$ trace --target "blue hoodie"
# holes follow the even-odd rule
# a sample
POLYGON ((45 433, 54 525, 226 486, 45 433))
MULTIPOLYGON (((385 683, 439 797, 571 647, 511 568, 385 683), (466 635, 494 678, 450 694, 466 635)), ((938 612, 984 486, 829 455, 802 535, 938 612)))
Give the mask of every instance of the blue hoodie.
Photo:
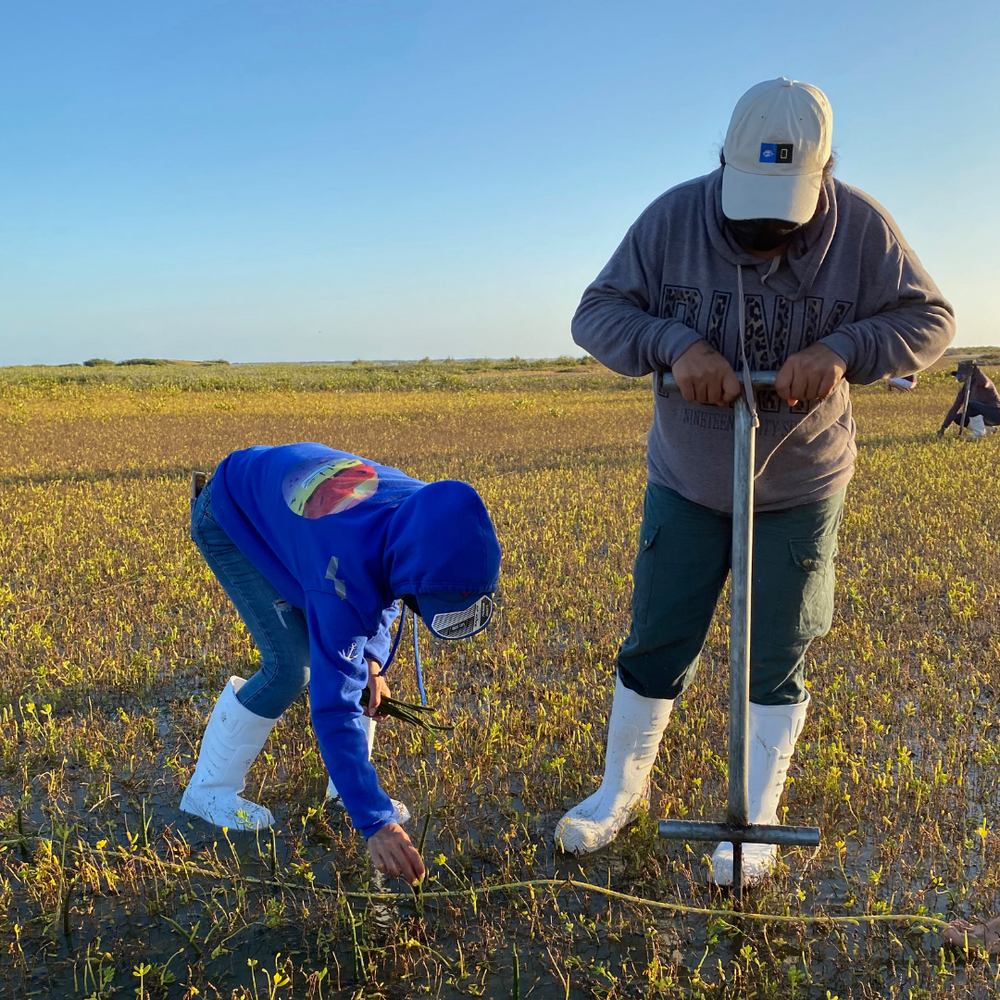
POLYGON ((443 481, 426 484, 392 468, 314 442, 273 447, 255 447, 230 454, 218 467, 212 481, 212 509, 217 522, 240 550, 290 604, 304 611, 310 635, 310 698, 313 724, 324 760, 354 824, 367 839, 390 820, 393 808, 370 762, 359 697, 369 678, 368 659, 384 664, 390 647, 389 629, 398 614, 394 600, 405 595, 469 593, 471 601, 496 590, 501 552, 489 515, 474 488, 459 481, 443 481))

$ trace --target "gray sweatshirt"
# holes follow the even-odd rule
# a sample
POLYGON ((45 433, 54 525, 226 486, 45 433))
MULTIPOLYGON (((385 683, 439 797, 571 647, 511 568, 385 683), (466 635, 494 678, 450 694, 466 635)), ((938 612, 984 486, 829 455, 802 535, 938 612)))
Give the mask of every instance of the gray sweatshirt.
MULTIPOLYGON (((739 373, 741 366, 737 269, 741 266, 744 290, 746 353, 752 370, 776 370, 790 354, 820 341, 845 360, 848 382, 863 383, 922 370, 940 357, 954 336, 954 313, 886 211, 866 194, 830 177, 825 179, 816 216, 794 236, 786 256, 763 262, 742 250, 723 226, 720 169, 667 191, 642 213, 597 279, 587 288, 571 324, 574 341, 611 369, 633 377, 666 370, 698 339, 707 339, 739 373)), ((856 451, 848 385, 844 381, 827 401, 790 407, 770 390, 758 390, 756 509, 763 511, 789 508, 823 499, 843 489, 851 478, 856 451)), ((649 480, 704 506, 726 512, 732 508, 733 409, 685 402, 679 391, 663 393, 654 375, 655 410, 647 448, 649 480)))

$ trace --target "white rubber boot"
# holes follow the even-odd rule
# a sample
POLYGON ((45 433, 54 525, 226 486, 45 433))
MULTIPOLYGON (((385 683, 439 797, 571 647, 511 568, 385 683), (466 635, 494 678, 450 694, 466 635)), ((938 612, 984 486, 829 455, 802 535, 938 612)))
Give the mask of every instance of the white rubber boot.
MULTIPOLYGON (((391 799, 394 811, 390 821, 403 825, 411 819, 411 813, 407 806, 399 800, 391 799)), ((334 807, 343 808, 343 802, 331 776, 329 777, 326 793, 326 798, 334 807)), ((368 745, 368 754, 370 759, 373 747, 376 725, 375 719, 363 714, 362 719, 367 731, 368 745)))
MULTIPOLYGON (((773 825, 777 823, 777 810, 795 745, 803 727, 810 699, 808 692, 805 701, 794 705, 767 706, 749 703, 748 818, 751 824, 773 825)), ((745 884, 759 882, 773 870, 777 862, 777 845, 745 844, 743 848, 743 876, 745 884)), ((733 844, 722 841, 715 850, 711 860, 710 881, 719 886, 731 886, 733 878, 733 844)))
POLYGON ((977 440, 983 438, 986 434, 985 418, 981 415, 977 415, 968 419, 968 426, 972 433, 972 439, 977 440))
POLYGON ((649 777, 673 706, 674 700, 646 698, 627 688, 617 679, 608 730, 604 777, 597 791, 562 817, 556 828, 554 838, 563 851, 579 855, 596 851, 611 843, 622 828, 633 820, 641 807, 648 805, 649 777))
POLYGON ((214 706, 202 739, 200 752, 194 773, 181 799, 180 808, 220 827, 253 831, 271 827, 275 819, 267 808, 241 797, 247 772, 262 748, 277 720, 260 717, 243 706, 235 695, 246 681, 233 675, 214 706))

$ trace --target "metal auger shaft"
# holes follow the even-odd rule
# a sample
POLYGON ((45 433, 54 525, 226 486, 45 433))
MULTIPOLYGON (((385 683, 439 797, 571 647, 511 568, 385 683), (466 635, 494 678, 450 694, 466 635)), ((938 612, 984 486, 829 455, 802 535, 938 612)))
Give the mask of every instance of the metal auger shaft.
MULTIPOLYGON (((728 803, 725 823, 667 820, 659 822, 659 836, 668 839, 730 841, 733 845, 733 892, 736 899, 742 902, 744 885, 742 848, 744 843, 786 844, 813 846, 819 845, 820 832, 818 827, 792 827, 749 824, 748 788, 749 696, 755 449, 756 432, 753 413, 742 394, 734 403, 734 464, 731 575, 730 664, 730 719, 728 753, 728 803)), ((755 388, 773 387, 776 372, 751 372, 751 383, 755 388)), ((661 389, 668 391, 678 389, 673 375, 666 373, 661 376, 661 389)))

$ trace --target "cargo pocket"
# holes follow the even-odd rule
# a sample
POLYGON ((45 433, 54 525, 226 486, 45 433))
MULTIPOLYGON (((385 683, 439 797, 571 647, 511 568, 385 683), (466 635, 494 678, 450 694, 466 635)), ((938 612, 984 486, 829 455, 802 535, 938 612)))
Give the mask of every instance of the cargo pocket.
POLYGON ((644 523, 641 528, 638 551, 633 574, 634 589, 633 594, 633 617, 640 624, 648 624, 649 609, 655 585, 655 574, 657 556, 656 545, 661 529, 659 525, 644 523))
POLYGON ((789 543, 792 559, 799 574, 800 596, 798 614, 798 631, 803 639, 812 639, 826 634, 831 629, 834 606, 835 572, 834 561, 838 553, 837 537, 836 533, 808 539, 790 539, 789 543))

